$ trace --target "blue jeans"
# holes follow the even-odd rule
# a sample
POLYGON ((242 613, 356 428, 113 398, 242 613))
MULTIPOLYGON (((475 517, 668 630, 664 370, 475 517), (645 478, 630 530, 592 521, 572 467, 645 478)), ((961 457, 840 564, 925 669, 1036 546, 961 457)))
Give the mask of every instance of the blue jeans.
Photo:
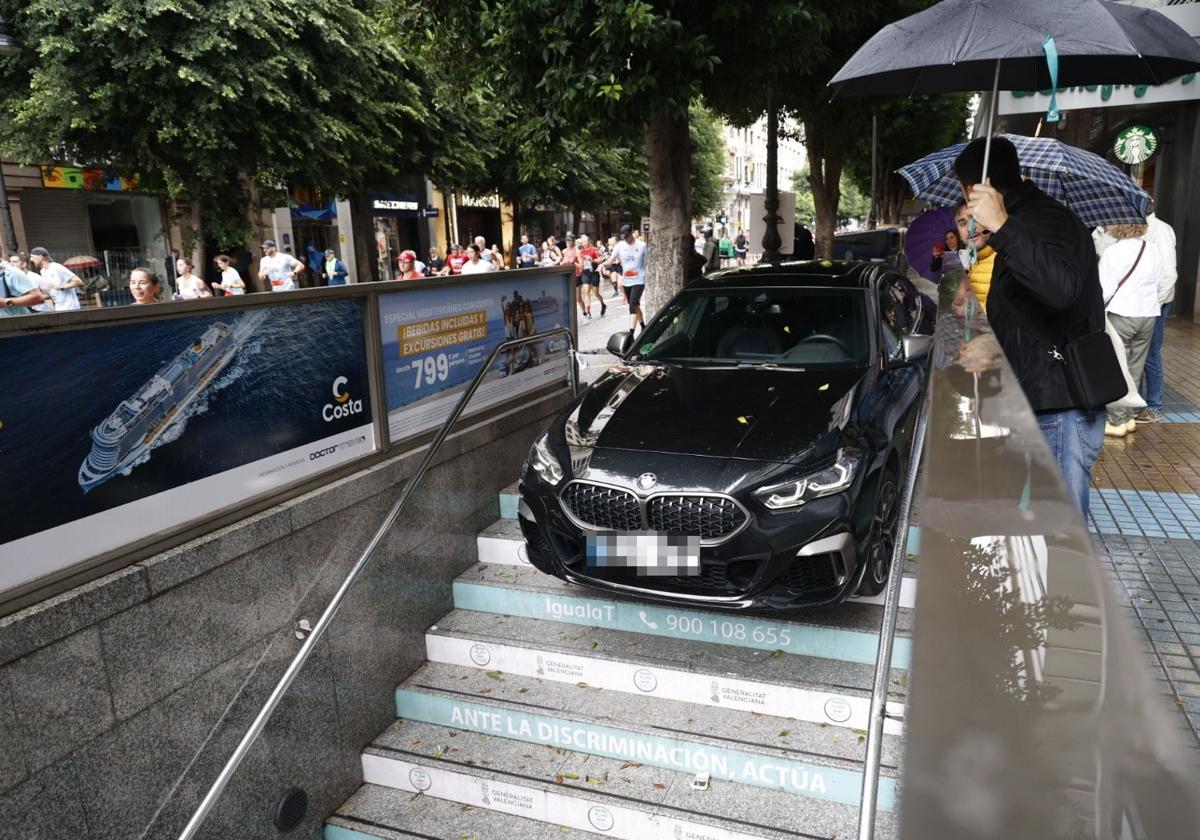
POLYGON ((1156 322, 1148 353, 1139 392, 1147 404, 1148 409, 1161 412, 1163 408, 1164 373, 1161 354, 1164 337, 1165 323, 1172 307, 1172 303, 1162 305, 1160 314, 1156 322))
POLYGON ((1104 436, 1105 412, 1101 409, 1093 412, 1071 410, 1037 415, 1039 425, 1063 476, 1068 492, 1076 501, 1086 524, 1091 471, 1102 447, 1104 436))

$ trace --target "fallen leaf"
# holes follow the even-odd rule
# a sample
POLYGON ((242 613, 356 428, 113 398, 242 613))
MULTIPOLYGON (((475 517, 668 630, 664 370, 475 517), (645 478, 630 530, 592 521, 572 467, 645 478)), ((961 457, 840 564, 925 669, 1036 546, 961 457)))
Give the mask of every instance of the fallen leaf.
POLYGON ((625 769, 633 767, 639 767, 644 766, 640 763, 635 761, 625 761, 619 769, 625 769))
POLYGON ((573 780, 577 780, 580 778, 578 774, 570 773, 559 774, 564 778, 573 780))
POLYGON ((660 783, 653 783, 653 787, 658 790, 662 790, 666 789, 667 785, 660 783))
POLYGON ((788 737, 790 734, 790 730, 784 729, 786 730, 781 730, 779 733, 779 737, 788 737))
POLYGON ((501 678, 502 672, 500 671, 490 671, 485 674, 492 679, 498 680, 501 678))

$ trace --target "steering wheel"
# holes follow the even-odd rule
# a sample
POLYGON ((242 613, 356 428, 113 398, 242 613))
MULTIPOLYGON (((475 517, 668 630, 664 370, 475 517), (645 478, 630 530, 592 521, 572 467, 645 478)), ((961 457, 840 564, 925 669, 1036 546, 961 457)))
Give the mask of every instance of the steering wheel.
POLYGON ((826 341, 834 344, 847 356, 851 356, 852 354, 849 348, 844 341, 832 335, 823 333, 814 333, 801 340, 798 344, 803 344, 818 341, 826 341))

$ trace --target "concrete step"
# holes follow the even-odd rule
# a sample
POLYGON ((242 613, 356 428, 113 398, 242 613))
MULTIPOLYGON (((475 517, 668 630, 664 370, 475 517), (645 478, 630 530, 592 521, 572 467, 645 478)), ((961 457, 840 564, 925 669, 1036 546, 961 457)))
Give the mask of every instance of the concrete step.
MULTIPOLYGON (((484 529, 477 537, 478 561, 491 564, 530 567, 524 540, 514 514, 513 518, 503 518, 484 529)), ((906 568, 901 591, 901 608, 910 609, 914 606, 916 594, 916 576, 906 568)), ((853 596, 850 602, 883 605, 883 593, 877 596, 865 597, 853 596)), ((910 550, 919 543, 919 535, 910 530, 910 550)))
MULTIPOLYGON (((691 838, 698 840, 739 840, 853 836, 857 807, 714 779, 704 791, 692 787, 693 776, 628 760, 603 758, 572 750, 529 743, 408 720, 397 722, 366 749, 363 758, 364 778, 373 785, 393 787, 405 801, 418 792, 476 808, 490 809, 562 826, 564 832, 584 831, 632 840, 691 838)), ((883 813, 877 824, 877 837, 893 837, 894 815, 883 813)))
POLYGON ((583 840, 592 836, 590 832, 576 831, 536 822, 485 808, 477 808, 433 796, 415 795, 399 795, 395 787, 365 784, 325 823, 323 840, 406 840, 413 837, 423 840, 491 840, 506 838, 513 840, 583 840))
MULTIPOLYGON (((462 574, 453 584, 454 605, 457 609, 560 622, 615 631, 673 638, 872 665, 876 659, 881 611, 873 605, 850 603, 831 609, 778 612, 730 613, 680 608, 616 598, 606 593, 568 584, 533 568, 481 563, 462 574)), ((893 652, 894 667, 907 668, 910 655, 911 611, 901 609, 893 652)))
MULTIPOLYGON (((749 711, 781 718, 780 726, 793 719, 865 731, 868 721, 873 668, 868 665, 798 655, 782 656, 763 651, 674 638, 660 637, 456 609, 429 630, 426 639, 427 658, 433 662, 575 684, 642 697, 660 697, 688 703, 749 711)), ((889 714, 884 730, 890 734, 900 734, 907 674, 896 669, 891 678, 889 714)))
MULTIPOLYGON (((707 772, 718 781, 787 792, 798 797, 856 806, 861 786, 862 734, 805 721, 780 722, 779 718, 716 706, 706 707, 659 697, 652 703, 631 701, 627 695, 599 690, 585 684, 569 684, 429 662, 396 690, 397 713, 400 718, 535 745, 569 749, 595 756, 685 773, 707 772)), ((883 736, 883 766, 879 787, 879 806, 884 812, 894 809, 900 742, 896 735, 883 736)))

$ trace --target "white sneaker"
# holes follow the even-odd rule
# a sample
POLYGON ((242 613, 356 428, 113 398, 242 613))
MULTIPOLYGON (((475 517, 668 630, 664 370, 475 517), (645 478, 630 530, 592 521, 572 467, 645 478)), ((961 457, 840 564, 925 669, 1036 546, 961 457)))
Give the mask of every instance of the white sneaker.
POLYGON ((1128 429, 1127 425, 1114 426, 1106 421, 1105 426, 1105 435, 1120 438, 1126 436, 1128 429))

